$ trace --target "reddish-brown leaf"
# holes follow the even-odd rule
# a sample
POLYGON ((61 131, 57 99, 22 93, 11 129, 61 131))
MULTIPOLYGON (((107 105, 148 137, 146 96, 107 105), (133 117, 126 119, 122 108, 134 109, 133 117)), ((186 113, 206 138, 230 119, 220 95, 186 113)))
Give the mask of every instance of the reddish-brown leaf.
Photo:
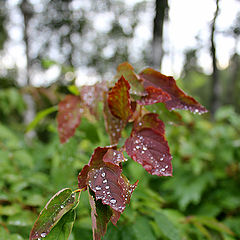
POLYGON ((121 162, 125 162, 127 160, 124 157, 123 152, 117 150, 111 149, 109 149, 104 156, 103 159, 103 160, 106 164, 107 162, 112 163, 115 165, 119 165, 121 162))
POLYGON ((163 121, 162 121, 158 118, 158 114, 152 113, 147 113, 149 114, 145 114, 137 123, 137 120, 134 124, 134 132, 140 131, 141 129, 148 128, 152 128, 157 132, 160 134, 164 135, 165 133, 165 127, 163 121))
POLYGON ((97 147, 92 156, 88 165, 86 165, 80 173, 78 179, 79 184, 79 188, 83 188, 88 185, 95 194, 96 200, 101 199, 102 203, 110 206, 114 210, 121 213, 123 212, 127 204, 129 203, 131 195, 137 184, 137 183, 131 185, 124 175, 122 173, 122 169, 117 159, 110 161, 110 157, 111 153, 115 158, 114 152, 118 157, 119 155, 119 159, 124 159, 119 151, 109 151, 109 149, 113 149, 113 147, 107 147, 103 148, 97 147), (105 157, 106 152, 107 156, 105 157))
POLYGON ((139 100, 137 100, 137 103, 141 105, 150 105, 156 103, 162 102, 166 102, 170 100, 171 99, 170 95, 162 90, 162 89, 150 86, 146 88, 148 95, 143 97, 139 100))
POLYGON ((122 76, 128 81, 131 87, 130 92, 132 94, 140 96, 144 96, 147 95, 143 86, 142 81, 134 71, 134 69, 132 65, 131 66, 128 62, 124 62, 120 64, 119 64, 117 68, 117 73, 115 77, 117 80, 122 76))
POLYGON ((143 70, 139 75, 143 82, 145 88, 149 87, 153 87, 158 88, 169 94, 171 98, 171 100, 165 102, 165 104, 168 109, 168 110, 181 109, 189 110, 192 112, 201 114, 207 112, 207 111, 201 104, 197 102, 194 98, 187 95, 177 86, 176 82, 173 77, 167 76, 166 76, 155 70, 150 68, 146 68, 148 69, 143 70))
POLYGON ((104 102, 104 107, 103 114, 104 112, 105 125, 106 131, 107 131, 110 138, 111 145, 112 144, 117 144, 119 140, 121 137, 121 132, 124 127, 125 127, 126 123, 127 122, 113 116, 109 109, 107 99, 104 102))
POLYGON ((82 102, 89 110, 91 114, 98 118, 99 113, 98 112, 98 103, 101 101, 103 101, 103 95, 104 91, 107 91, 106 84, 105 82, 100 82, 102 83, 97 83, 93 85, 89 86, 84 86, 81 88, 80 95, 82 102))
POLYGON ((139 122, 135 123, 131 136, 126 140, 125 145, 126 151, 131 158, 135 161, 139 163, 144 167, 146 171, 153 175, 164 176, 172 176, 172 165, 171 163, 172 157, 169 150, 169 147, 164 135, 164 124, 161 120, 157 118, 158 114, 151 114, 151 113, 143 116, 139 122))
POLYGON ((129 83, 125 80, 126 79, 122 76, 116 83, 109 93, 108 94, 108 104, 110 111, 112 114, 114 116, 124 121, 126 121, 131 117, 132 113, 130 97, 129 91, 130 87, 129 83))
POLYGON ((77 96, 72 95, 68 95, 59 103, 58 108, 58 113, 57 118, 58 126, 58 130, 61 143, 65 143, 68 139, 74 135, 76 129, 79 125, 80 124, 81 116, 83 112, 83 109, 81 103, 81 99, 77 96))
POLYGON ((96 201, 94 194, 94 192, 90 191, 92 190, 88 188, 89 200, 91 208, 92 227, 93 235, 93 239, 96 240, 101 240, 102 238, 105 234, 107 229, 107 225, 113 215, 113 211, 111 210, 109 206, 105 205, 104 206, 100 200, 96 201))

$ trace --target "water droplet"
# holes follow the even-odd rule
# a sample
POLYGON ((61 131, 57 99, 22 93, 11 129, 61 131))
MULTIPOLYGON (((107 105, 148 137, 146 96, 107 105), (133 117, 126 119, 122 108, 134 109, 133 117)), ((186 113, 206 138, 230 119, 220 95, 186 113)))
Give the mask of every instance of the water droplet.
POLYGON ((110 203, 115 204, 117 202, 113 197, 110 201, 110 203))
POLYGON ((64 205, 61 205, 60 208, 63 209, 64 207, 64 205))
POLYGON ((147 171, 153 170, 151 169, 154 168, 150 165, 144 165, 144 169, 147 171))
POLYGON ((160 157, 160 161, 163 161, 163 156, 161 159, 160 157))
POLYGON ((104 176, 106 175, 104 171, 101 175, 102 177, 106 177, 104 176))
POLYGON ((100 186, 96 186, 96 188, 94 188, 98 191, 102 189, 101 188, 100 186))
POLYGON ((143 150, 146 151, 147 149, 147 147, 145 146, 143 146, 143 150))
POLYGON ((114 157, 116 154, 116 152, 114 152, 113 155, 114 157))
POLYGON ((105 179, 101 182, 103 182, 103 184, 107 183, 107 179, 105 179))
POLYGON ((43 232, 42 234, 41 232, 41 237, 43 237, 43 238, 47 236, 47 234, 43 232))
POLYGON ((164 172, 165 170, 165 168, 163 168, 160 170, 164 172))
POLYGON ((167 170, 168 166, 168 165, 166 165, 165 167, 167 170))
POLYGON ((136 149, 139 149, 140 147, 141 146, 136 146, 136 149))
POLYGON ((104 188, 106 189, 109 189, 110 187, 108 185, 104 188))

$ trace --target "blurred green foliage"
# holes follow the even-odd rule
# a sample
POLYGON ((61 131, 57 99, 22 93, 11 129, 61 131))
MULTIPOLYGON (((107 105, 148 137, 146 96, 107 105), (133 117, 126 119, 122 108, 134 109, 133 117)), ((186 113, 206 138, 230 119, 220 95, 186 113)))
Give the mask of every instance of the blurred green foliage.
MULTIPOLYGON (((206 116, 197 116, 183 111, 183 124, 175 125, 166 125, 166 134, 173 157, 173 177, 158 177, 149 175, 140 165, 131 160, 125 163, 123 167, 125 173, 132 182, 139 179, 139 184, 133 194, 131 202, 121 217, 116 227, 110 224, 104 239, 119 240, 124 239, 139 240, 149 240, 153 239, 174 240, 186 239, 191 240, 217 239, 231 240, 240 238, 240 193, 239 189, 240 181, 240 117, 232 107, 222 107, 217 113, 215 122, 208 121, 206 116)), ((55 121, 50 118, 41 120, 36 127, 36 133, 39 129, 49 136, 47 141, 41 141, 37 134, 30 142, 25 133, 26 127, 12 114, 16 112, 20 120, 25 111, 22 96, 18 90, 5 89, 0 92, 0 112, 2 117, 0 124, 0 240, 13 239, 27 239, 34 222, 38 214, 52 195, 61 189, 67 187, 77 190, 77 176, 82 167, 87 163, 95 147, 109 145, 109 139, 105 132, 103 119, 90 121, 84 118, 74 137, 62 146, 59 142, 55 121)), ((87 240, 92 239, 90 212, 87 193, 83 191, 78 208, 76 220, 70 240, 78 239, 87 240)), ((127 137, 131 130, 131 125, 122 135, 127 137)))

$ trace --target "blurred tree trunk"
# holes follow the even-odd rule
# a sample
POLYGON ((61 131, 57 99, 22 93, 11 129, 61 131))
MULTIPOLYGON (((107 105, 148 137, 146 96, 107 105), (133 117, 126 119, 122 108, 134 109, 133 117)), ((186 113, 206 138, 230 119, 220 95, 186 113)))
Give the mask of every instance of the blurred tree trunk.
POLYGON ((152 57, 153 67, 161 69, 162 61, 164 55, 163 44, 163 31, 164 21, 167 17, 168 19, 168 11, 169 7, 168 4, 168 0, 155 0, 155 14, 153 30, 153 34, 152 51, 152 57))
MULTIPOLYGON (((26 85, 29 86, 31 85, 31 78, 30 74, 31 64, 30 54, 29 37, 29 24, 30 20, 33 16, 33 9, 32 5, 27 1, 29 0, 22 0, 21 5, 20 3, 20 8, 23 18, 24 22, 23 33, 24 33, 23 38, 25 46, 26 66, 26 85)), ((24 114, 24 122, 27 126, 30 122, 32 122, 36 114, 36 110, 34 101, 31 95, 27 93, 26 92, 23 96, 26 106, 26 110, 24 114)), ((25 134, 27 140, 31 140, 35 135, 35 131, 32 131, 25 134)))
POLYGON ((236 106, 237 102, 237 99, 239 94, 237 90, 238 88, 237 83, 237 79, 239 78, 240 60, 240 56, 235 52, 231 59, 230 68, 230 75, 229 82, 227 87, 226 102, 227 104, 231 104, 236 106))
POLYGON ((26 64, 26 81, 27 85, 30 85, 31 81, 30 80, 30 54, 29 39, 29 35, 28 37, 29 31, 29 22, 33 15, 33 10, 32 5, 27 1, 29 0, 22 0, 21 5, 20 3, 20 8, 24 21, 24 40, 25 46, 26 64))
POLYGON ((211 90, 210 109, 213 118, 214 114, 220 105, 220 86, 219 75, 219 71, 217 67, 216 47, 215 44, 215 36, 216 20, 219 13, 219 0, 216 0, 216 9, 213 20, 211 26, 211 48, 210 50, 212 58, 212 67, 213 69, 211 77, 212 83, 211 90))

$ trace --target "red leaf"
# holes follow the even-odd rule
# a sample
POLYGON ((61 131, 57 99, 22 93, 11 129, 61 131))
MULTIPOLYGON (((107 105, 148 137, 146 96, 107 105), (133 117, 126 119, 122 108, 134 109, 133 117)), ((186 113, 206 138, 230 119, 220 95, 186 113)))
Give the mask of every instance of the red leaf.
POLYGON ((122 162, 124 162, 127 160, 124 157, 123 152, 117 150, 111 149, 109 149, 105 155, 104 154, 103 160, 105 163, 110 162, 108 163, 113 163, 114 165, 118 165, 122 162))
POLYGON ((148 93, 146 93, 142 83, 142 81, 134 71, 134 68, 127 62, 122 62, 124 63, 119 64, 117 68, 117 73, 115 77, 115 78, 119 79, 122 76, 128 81, 131 87, 130 92, 132 94, 134 94, 140 96, 144 96, 148 93))
POLYGON ((150 68, 146 68, 148 69, 143 70, 139 75, 143 82, 145 88, 149 87, 153 87, 158 88, 169 94, 171 98, 171 100, 165 102, 165 104, 168 109, 168 110, 181 109, 189 110, 192 112, 201 114, 207 112, 207 110, 199 103, 193 98, 185 94, 181 89, 177 87, 176 82, 173 77, 167 76, 166 76, 155 70, 150 68))
POLYGON ((108 132, 110 139, 111 144, 117 144, 118 142, 121 137, 121 132, 124 127, 125 127, 126 123, 126 121, 124 121, 118 118, 114 117, 110 111, 108 105, 108 103, 105 99, 104 104, 104 111, 105 127, 107 132, 108 132))
POLYGON ((81 89, 80 96, 82 100, 82 103, 88 108, 89 108, 90 113, 96 117, 97 119, 98 117, 98 105, 99 101, 103 101, 103 92, 107 90, 105 81, 100 83, 96 83, 95 85, 87 86, 83 86, 81 89))
POLYGON ((83 188, 88 185, 95 194, 96 200, 101 199, 103 204, 109 205, 112 209, 118 212, 122 213, 129 202, 131 195, 137 184, 137 183, 131 185, 124 175, 122 175, 122 168, 118 165, 118 161, 108 159, 112 153, 114 156, 114 152, 122 158, 122 154, 119 153, 119 151, 108 151, 114 147, 108 147, 102 148, 98 147, 95 150, 90 160, 89 164, 85 166, 78 176, 79 188, 83 188), (106 153, 108 153, 106 157, 105 156, 106 153))
POLYGON ((156 103, 162 102, 166 102, 170 100, 171 99, 170 95, 162 90, 162 89, 150 86, 146 88, 148 95, 143 97, 139 100, 137 100, 137 103, 141 105, 150 105, 156 103))
POLYGON ((131 117, 132 113, 130 97, 129 91, 130 87, 129 83, 127 82, 123 76, 122 76, 116 83, 115 85, 108 94, 108 105, 112 115, 124 121, 126 121, 131 117))
POLYGON ((110 208, 109 206, 105 205, 102 204, 100 200, 96 201, 94 194, 89 188, 88 190, 89 196, 89 200, 91 207, 92 228, 93 232, 93 239, 96 240, 101 240, 101 239, 105 234, 107 229, 107 225, 110 220, 113 216, 113 212, 110 208))
POLYGON ((163 121, 162 121, 158 118, 158 114, 152 113, 148 113, 143 116, 140 121, 136 122, 135 121, 134 127, 134 131, 136 132, 142 130, 140 129, 148 128, 152 128, 157 132, 160 134, 164 135, 165 133, 165 127, 163 121))
POLYGON ((171 163, 172 157, 169 151, 169 147, 164 135, 164 124, 161 120, 157 118, 157 114, 151 114, 151 113, 143 116, 139 122, 134 124, 134 127, 132 132, 131 137, 126 140, 125 145, 126 151, 131 158, 135 161, 139 163, 144 167, 146 171, 153 175, 164 176, 172 176, 172 165, 171 163))
POLYGON ((69 138, 73 136, 77 127, 79 126, 83 109, 81 105, 81 101, 79 97, 77 96, 71 95, 67 95, 64 100, 61 101, 58 106, 58 113, 57 118, 58 126, 58 130, 61 143, 65 143, 69 138))

